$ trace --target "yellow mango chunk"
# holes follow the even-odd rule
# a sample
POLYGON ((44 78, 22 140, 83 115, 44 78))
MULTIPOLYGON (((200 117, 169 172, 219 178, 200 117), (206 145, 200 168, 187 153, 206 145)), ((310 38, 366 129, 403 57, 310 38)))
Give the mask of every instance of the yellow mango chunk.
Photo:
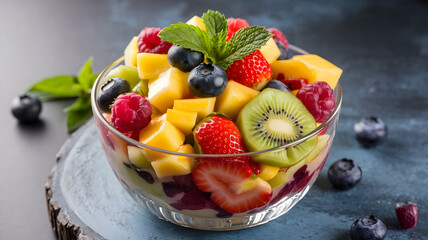
POLYGON ((203 22, 202 18, 199 17, 199 16, 195 16, 193 17, 186 22, 187 24, 192 25, 198 27, 204 31, 206 31, 206 28, 203 22))
MULTIPOLYGON (((195 158, 175 155, 165 155, 165 157, 151 163, 152 166, 157 176, 160 178, 172 176, 185 175, 191 173, 194 167, 196 162, 195 158)), ((177 151, 181 153, 185 153, 194 154, 194 149, 190 144, 186 144, 181 146, 177 151)))
POLYGON ((260 166, 260 172, 257 176, 266 181, 268 181, 275 177, 277 174, 280 168, 280 167, 270 165, 261 163, 260 166))
POLYGON ((214 108, 216 100, 216 96, 211 98, 205 98, 189 99, 185 99, 175 100, 173 105, 173 109, 176 110, 186 111, 191 112, 197 112, 198 114, 197 118, 197 122, 208 115, 214 112, 214 108))
MULTIPOLYGON (((166 150, 173 151, 177 150, 180 146, 184 143, 185 135, 172 124, 165 120, 165 117, 160 117, 151 121, 148 126, 147 126, 140 131, 139 141, 144 144, 154 147, 166 150)), ((157 151, 148 149, 144 149, 144 154, 148 162, 152 162, 165 156, 166 154, 161 153, 157 151)))
POLYGON ((267 61, 270 64, 275 61, 277 60, 280 55, 280 51, 275 42, 273 38, 270 38, 266 44, 260 48, 260 51, 267 61))
POLYGON ((236 118, 243 107, 250 101, 259 94, 259 91, 253 89, 236 82, 232 80, 230 80, 227 85, 223 93, 217 96, 215 108, 215 112, 221 112, 225 114, 233 119, 237 119, 236 118))
POLYGON ((196 123, 197 116, 197 112, 189 112, 178 110, 171 109, 167 109, 166 118, 167 122, 168 121, 178 128, 183 134, 188 135, 192 133, 192 130, 196 123))
POLYGON ((159 74, 159 78, 149 80, 148 88, 149 88, 148 98, 151 104, 164 113, 169 108, 173 107, 174 100, 181 99, 189 93, 189 90, 187 84, 187 80, 189 73, 185 73, 176 68, 171 67, 165 72, 160 75, 159 74))
MULTIPOLYGON (((282 74, 284 79, 299 78, 303 78, 308 80, 308 83, 312 83, 318 81, 323 81, 328 83, 330 87, 334 89, 343 71, 339 68, 323 58, 317 55, 310 54, 306 55, 295 55, 292 59, 284 60, 280 60, 276 61, 271 64, 271 68, 273 72, 273 78, 278 80, 278 75, 282 74)), ((280 80, 283 77, 279 77, 280 80)))
POLYGON ((138 43, 138 37, 136 36, 132 38, 132 39, 124 51, 124 57, 125 65, 129 66, 133 66, 136 67, 137 65, 137 55, 139 51, 138 50, 137 41, 138 43))
POLYGON ((164 72, 170 68, 171 67, 169 63, 167 58, 167 54, 142 53, 138 53, 136 59, 137 57, 137 63, 136 64, 138 71, 138 72, 140 79, 151 79, 158 78, 160 74, 164 72))

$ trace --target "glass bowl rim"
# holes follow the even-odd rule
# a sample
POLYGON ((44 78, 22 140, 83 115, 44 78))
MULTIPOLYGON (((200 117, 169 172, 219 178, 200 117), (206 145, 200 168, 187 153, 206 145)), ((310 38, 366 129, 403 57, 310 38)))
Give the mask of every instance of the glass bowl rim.
MULTIPOLYGON (((339 113, 342 102, 342 91, 339 80, 336 87, 336 105, 328 119, 310 133, 296 140, 286 144, 272 148, 262 150, 254 152, 250 152, 233 154, 193 154, 176 152, 158 148, 147 145, 128 137, 109 124, 102 114, 96 100, 96 89, 98 88, 101 81, 105 76, 107 72, 121 63, 124 59, 123 55, 105 68, 98 76, 91 90, 91 105, 96 118, 100 120, 104 127, 105 127, 111 132, 126 142, 130 143, 134 146, 141 148, 145 148, 166 154, 176 155, 180 156, 200 158, 201 157, 231 157, 252 156, 268 152, 274 151, 278 149, 292 147, 301 143, 318 134, 331 124, 339 113)), ((295 46, 290 44, 289 49, 302 54, 309 54, 308 52, 295 46)))

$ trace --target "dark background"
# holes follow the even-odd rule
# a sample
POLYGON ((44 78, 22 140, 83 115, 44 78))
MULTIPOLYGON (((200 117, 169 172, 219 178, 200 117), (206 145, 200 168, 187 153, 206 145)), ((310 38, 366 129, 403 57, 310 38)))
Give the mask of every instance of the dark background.
MULTIPOLYGON (((383 192, 374 203, 350 205, 354 219, 373 212, 385 217, 387 225, 393 229, 388 238, 394 238, 400 235, 417 238, 428 238, 428 212, 426 203, 428 171, 428 94, 428 1, 251 1, 160 1, 78 0, 26 0, 20 1, 2 0, 0 10, 0 50, 1 62, 0 113, 0 239, 54 239, 48 219, 45 201, 44 184, 55 162, 55 155, 68 136, 62 109, 73 101, 69 100, 45 103, 41 114, 42 122, 33 126, 19 125, 9 112, 12 98, 23 92, 38 80, 60 74, 76 74, 83 63, 92 55, 94 69, 97 73, 122 54, 130 39, 146 26, 164 27, 178 21, 186 21, 194 15, 200 15, 208 9, 218 10, 228 17, 243 17, 251 24, 278 28, 283 31, 291 43, 327 59, 342 68, 344 72, 341 79, 344 95, 341 118, 334 146, 326 166, 341 157, 354 158, 363 168, 363 181, 357 188, 345 193, 338 193, 331 190, 326 178, 326 167, 313 188, 328 189, 338 198, 346 196, 364 201, 364 197, 358 197, 365 187, 376 188, 383 192), (378 115, 389 125, 390 135, 388 141, 377 149, 363 150, 354 139, 352 127, 355 122, 366 115, 378 115), (413 230, 398 230, 394 212, 395 201, 411 200, 418 202, 420 214, 419 225, 413 230), (380 165, 371 161, 381 161, 380 165)), ((310 201, 310 192, 303 201, 310 201)))

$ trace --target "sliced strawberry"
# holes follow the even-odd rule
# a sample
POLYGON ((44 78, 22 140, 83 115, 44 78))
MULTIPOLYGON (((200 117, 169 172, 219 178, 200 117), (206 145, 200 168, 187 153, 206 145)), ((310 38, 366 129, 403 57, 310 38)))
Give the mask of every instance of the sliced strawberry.
POLYGON ((252 53, 248 55, 241 60, 236 61, 227 68, 226 72, 228 76, 229 80, 233 80, 244 85, 248 87, 253 88, 258 90, 264 87, 264 86, 272 77, 272 71, 270 66, 259 50, 257 50, 252 53))
POLYGON ((279 30, 275 28, 268 28, 270 29, 266 29, 271 33, 275 35, 274 36, 273 38, 281 42, 287 50, 289 45, 288 41, 283 33, 279 30))
MULTIPOLYGON (((230 119, 220 116, 212 116, 204 119, 194 128, 194 138, 200 148, 201 152, 205 154, 229 154, 246 153, 247 151, 240 132, 235 123, 230 119)), ((233 159, 242 161, 248 164, 253 170, 254 175, 260 173, 260 167, 259 163, 255 162, 249 157, 236 157, 233 159)), ((224 158, 203 158, 207 160, 213 159, 220 160, 224 158)))
POLYGON ((238 30, 245 27, 249 27, 250 26, 246 20, 238 18, 228 18, 227 21, 228 28, 227 32, 226 41, 229 41, 238 30))
POLYGON ((200 191, 211 193, 210 199, 220 207, 226 211, 233 213, 241 213, 264 205, 269 202, 272 196, 272 190, 269 184, 258 177, 252 178, 252 171, 248 165, 240 161, 229 160, 227 161, 203 161, 197 165, 193 173, 193 181, 200 191))

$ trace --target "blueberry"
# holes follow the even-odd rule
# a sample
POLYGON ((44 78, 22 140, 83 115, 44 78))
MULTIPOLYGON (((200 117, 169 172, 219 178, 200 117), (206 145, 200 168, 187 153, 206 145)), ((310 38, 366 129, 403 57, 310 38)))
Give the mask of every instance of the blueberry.
POLYGON ((33 95, 27 94, 23 94, 13 99, 12 104, 11 110, 13 115, 22 123, 33 123, 39 120, 39 116, 42 109, 42 105, 40 99, 37 97, 33 95))
POLYGON ((352 240, 379 240, 384 239, 385 236, 387 231, 387 227, 386 226, 383 222, 372 215, 370 215, 356 220, 352 225, 350 231, 350 235, 352 240))
POLYGON ((131 88, 129 82, 122 78, 111 78, 111 79, 101 86, 100 92, 98 95, 97 99, 97 103, 101 110, 105 112, 111 112, 110 108, 114 101, 119 95, 123 93, 130 92, 131 88))
POLYGON ((152 184, 153 184, 155 180, 154 179, 153 177, 149 172, 141 170, 136 170, 139 176, 143 178, 147 183, 152 184))
POLYGON ((227 75, 223 68, 217 65, 211 63, 205 64, 207 63, 202 63, 191 71, 188 77, 188 86, 190 91, 194 96, 199 97, 212 97, 220 95, 225 89, 228 81, 227 75))
POLYGON ((384 142, 387 136, 387 127, 385 123, 380 119, 372 116, 373 117, 368 117, 364 118, 359 122, 354 125, 354 129, 356 134, 356 138, 362 146, 367 148, 374 147, 384 142))
POLYGON ((277 45, 279 49, 281 54, 280 55, 277 60, 286 60, 287 58, 287 50, 282 42, 279 41, 275 39, 274 40, 277 45))
POLYGON ((291 93, 290 89, 282 82, 278 80, 270 80, 266 85, 264 88, 264 89, 267 88, 271 88, 280 90, 291 93))
POLYGON ((190 72, 190 71, 201 63, 202 63, 204 59, 204 55, 202 53, 188 49, 182 47, 177 45, 174 45, 169 49, 167 57, 170 65, 177 68, 184 72, 190 72))
POLYGON ((353 187, 361 180, 362 174, 361 168, 357 165, 350 159, 343 158, 343 159, 337 161, 331 165, 328 171, 328 178, 332 185, 336 188, 340 190, 345 190, 349 189, 353 187))

